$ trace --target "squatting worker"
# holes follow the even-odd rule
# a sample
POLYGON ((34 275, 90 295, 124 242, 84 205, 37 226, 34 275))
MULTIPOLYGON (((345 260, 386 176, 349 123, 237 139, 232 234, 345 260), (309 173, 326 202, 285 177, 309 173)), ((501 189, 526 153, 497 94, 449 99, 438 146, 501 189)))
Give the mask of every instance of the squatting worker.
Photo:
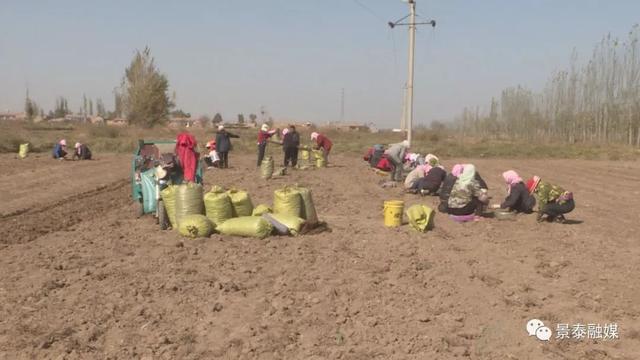
POLYGON ((227 132, 223 125, 219 125, 218 130, 216 136, 216 147, 220 161, 219 168, 229 168, 228 154, 232 147, 230 138, 239 138, 239 136, 227 132))
POLYGON ((396 144, 391 144, 389 148, 385 152, 387 156, 393 167, 393 169, 390 174, 390 181, 402 181, 403 169, 403 160, 407 151, 409 148, 409 143, 408 139, 396 144))
POLYGON ((216 140, 212 140, 208 142, 207 141, 206 148, 209 152, 208 154, 204 156, 204 160, 207 165, 209 169, 216 167, 219 167, 220 163, 220 158, 216 149, 216 140))
POLYGON ((67 146, 66 141, 65 139, 61 139, 54 147, 52 153, 53 158, 56 159, 63 160, 66 158, 67 152, 67 146))
POLYGON ((316 142, 316 144, 315 148, 322 149, 325 166, 328 166, 328 158, 330 151, 332 147, 332 143, 330 139, 324 135, 313 131, 310 138, 316 142))
POLYGON ((74 147, 75 149, 73 157, 73 161, 77 158, 80 160, 91 160, 92 156, 92 154, 90 150, 87 145, 77 142, 74 147))
POLYGON ((296 130, 295 125, 290 125, 288 129, 286 128, 282 131, 283 135, 284 164, 286 168, 290 162, 292 167, 297 167, 299 144, 300 146, 300 139, 299 134, 296 130))
POLYGON ((268 124, 263 124, 260 129, 258 133, 257 143, 258 149, 258 153, 257 164, 258 168, 260 166, 265 155, 268 140, 275 134, 277 133, 277 130, 270 130, 268 124))
POLYGON ((572 192, 566 190, 556 185, 541 180, 539 176, 535 176, 528 180, 526 184, 529 193, 536 197, 538 205, 537 221, 542 222, 546 214, 546 221, 551 222, 555 221, 563 224, 566 220, 564 215, 574 210, 575 204, 572 192))

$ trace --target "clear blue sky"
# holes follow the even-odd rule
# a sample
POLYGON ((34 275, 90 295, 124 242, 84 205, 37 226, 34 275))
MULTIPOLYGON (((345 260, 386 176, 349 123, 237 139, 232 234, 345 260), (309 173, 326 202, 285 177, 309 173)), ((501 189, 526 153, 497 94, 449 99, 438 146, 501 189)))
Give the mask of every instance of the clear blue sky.
MULTIPOLYGON (((92 98, 102 97, 108 109, 113 107, 113 88, 117 86, 136 49, 149 45, 161 71, 167 75, 179 107, 195 115, 221 112, 227 120, 239 113, 257 113, 264 104, 274 117, 324 122, 338 119, 340 111, 340 89, 345 88, 345 119, 391 126, 398 123, 401 112, 402 88, 406 80, 407 28, 389 30, 386 21, 399 19, 408 12, 407 5, 399 0, 224 0, 172 1, 0 0, 0 110, 22 110, 27 83, 34 100, 47 110, 53 107, 56 96, 67 96, 73 111, 79 108, 83 93, 92 98)), ((417 9, 423 20, 437 19, 437 28, 421 27, 417 35, 415 106, 415 121, 425 123, 435 119, 449 120, 465 106, 484 105, 505 86, 520 84, 539 90, 553 71, 566 67, 573 47, 582 59, 588 57, 595 44, 607 33, 623 38, 634 23, 640 22, 640 1, 548 0, 513 1, 418 0, 417 9)))

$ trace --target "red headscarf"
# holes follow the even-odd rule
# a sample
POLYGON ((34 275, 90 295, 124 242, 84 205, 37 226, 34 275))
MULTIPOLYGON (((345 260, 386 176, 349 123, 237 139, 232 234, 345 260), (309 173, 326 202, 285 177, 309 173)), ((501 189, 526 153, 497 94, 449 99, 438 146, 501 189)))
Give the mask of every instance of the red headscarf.
POLYGON ((193 135, 186 132, 182 132, 177 136, 175 152, 179 158, 185 180, 193 182, 195 181, 195 176, 198 160, 198 155, 195 150, 197 143, 193 135))

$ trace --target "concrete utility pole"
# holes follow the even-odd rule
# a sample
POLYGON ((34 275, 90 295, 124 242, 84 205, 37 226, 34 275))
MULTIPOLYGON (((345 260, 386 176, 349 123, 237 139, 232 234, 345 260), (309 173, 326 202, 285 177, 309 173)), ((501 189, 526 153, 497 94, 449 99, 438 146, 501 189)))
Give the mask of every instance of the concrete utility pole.
POLYGON ((414 60, 415 38, 415 9, 416 5, 414 0, 409 0, 410 11, 409 24, 409 41, 408 70, 407 93, 407 99, 406 104, 407 108, 406 112, 407 120, 406 122, 407 126, 407 139, 410 145, 411 144, 412 138, 413 108, 413 91, 414 69, 414 60))
MULTIPOLYGON (((396 26, 409 26, 409 43, 408 66, 408 79, 406 87, 406 97, 405 102, 403 105, 403 121, 407 131, 407 139, 411 145, 412 137, 413 113, 414 63, 415 35, 416 25, 428 24, 435 28, 436 23, 434 19, 428 22, 416 23, 415 19, 416 15, 416 5, 415 0, 402 0, 409 4, 410 10, 410 14, 395 22, 389 22, 388 24, 392 29, 396 26), (404 19, 409 18, 409 23, 401 23, 404 19)), ((400 127, 404 127, 402 123, 400 127)))

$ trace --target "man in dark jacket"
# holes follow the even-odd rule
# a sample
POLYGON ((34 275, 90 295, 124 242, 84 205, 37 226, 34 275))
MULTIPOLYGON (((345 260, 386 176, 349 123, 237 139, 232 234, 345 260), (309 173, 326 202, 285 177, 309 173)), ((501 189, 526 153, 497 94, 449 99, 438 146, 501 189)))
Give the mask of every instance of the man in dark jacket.
POLYGON ((290 161, 292 167, 296 167, 298 158, 298 151, 300 143, 300 139, 299 134, 296 130, 294 125, 290 125, 288 129, 283 130, 284 135, 283 138, 284 160, 284 166, 287 167, 290 161))
POLYGON ((239 136, 230 133, 226 131, 223 125, 218 125, 218 131, 216 135, 216 148, 220 159, 219 168, 229 168, 228 158, 228 154, 232 147, 230 138, 239 138, 239 136))

